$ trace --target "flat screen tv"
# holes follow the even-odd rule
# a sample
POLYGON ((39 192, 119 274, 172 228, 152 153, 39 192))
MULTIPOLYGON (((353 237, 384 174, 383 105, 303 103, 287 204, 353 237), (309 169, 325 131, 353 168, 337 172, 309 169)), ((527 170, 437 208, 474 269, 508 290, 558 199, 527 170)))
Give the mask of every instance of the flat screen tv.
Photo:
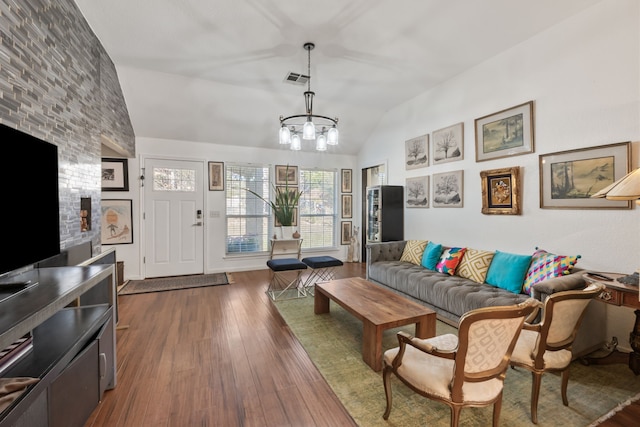
POLYGON ((0 124, 0 139, 5 149, 1 170, 4 180, 0 188, 0 223, 3 229, 2 238, 3 253, 0 257, 0 284, 11 281, 9 277, 13 271, 29 266, 60 253, 60 227, 58 157, 58 147, 52 144, 2 124, 0 124))

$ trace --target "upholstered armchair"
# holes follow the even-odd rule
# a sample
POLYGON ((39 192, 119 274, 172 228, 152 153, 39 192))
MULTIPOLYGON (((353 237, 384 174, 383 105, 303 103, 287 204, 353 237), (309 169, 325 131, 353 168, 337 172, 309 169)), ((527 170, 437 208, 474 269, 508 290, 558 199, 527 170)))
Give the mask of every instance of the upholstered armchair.
POLYGON ((604 288, 603 284, 595 283, 582 290, 564 291, 552 294, 547 298, 542 306, 541 323, 533 324, 525 323, 523 330, 519 337, 511 357, 511 365, 515 367, 522 367, 532 372, 531 407, 531 421, 537 425, 537 408, 542 377, 545 372, 561 372, 561 393, 564 406, 568 406, 567 391, 569 376, 569 366, 572 359, 572 346, 586 308, 591 299, 598 296, 604 288))
POLYGON ((511 354, 526 317, 534 313, 536 301, 531 299, 517 305, 483 308, 470 311, 461 317, 458 328, 458 335, 447 334, 428 339, 419 339, 402 332, 398 333, 399 347, 388 350, 384 353, 383 381, 386 395, 387 406, 383 418, 388 419, 391 411, 392 403, 391 377, 392 373, 413 391, 428 398, 447 404, 451 410, 451 426, 458 426, 461 408, 468 406, 488 406, 493 404, 493 425, 497 427, 501 409, 503 385, 511 354))

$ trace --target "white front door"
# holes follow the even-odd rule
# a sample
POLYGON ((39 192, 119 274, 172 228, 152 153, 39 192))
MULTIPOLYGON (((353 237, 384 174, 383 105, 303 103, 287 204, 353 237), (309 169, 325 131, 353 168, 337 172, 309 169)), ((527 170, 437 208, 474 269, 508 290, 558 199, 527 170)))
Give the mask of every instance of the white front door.
POLYGON ((204 227, 203 208, 204 200, 204 162, 147 158, 144 162, 144 208, 143 217, 145 236, 144 272, 146 278, 182 275, 199 274, 204 273, 204 227))

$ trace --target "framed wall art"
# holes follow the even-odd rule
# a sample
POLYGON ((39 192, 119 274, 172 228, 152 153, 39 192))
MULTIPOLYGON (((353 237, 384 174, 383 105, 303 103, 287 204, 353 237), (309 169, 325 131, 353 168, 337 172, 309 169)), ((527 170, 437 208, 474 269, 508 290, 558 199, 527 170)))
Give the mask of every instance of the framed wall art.
POLYGON ((209 191, 224 191, 224 162, 208 162, 209 170, 209 191))
POLYGON ((422 176, 420 177, 406 178, 405 189, 405 208, 429 208, 429 176, 422 176))
POLYGON ((427 134, 405 141, 405 164, 407 170, 422 168, 428 166, 429 140, 429 135, 427 134))
POLYGON ((613 201, 602 198, 590 198, 596 193, 626 175, 630 170, 631 142, 625 142, 539 155, 540 191, 540 207, 552 209, 631 209, 632 201, 613 201))
POLYGON ((513 107, 479 118, 475 120, 476 156, 476 162, 496 159, 505 157, 530 153, 534 152, 534 129, 533 100, 523 104, 513 107))
POLYGON ((341 204, 341 213, 342 218, 352 218, 352 195, 350 194, 344 194, 340 197, 342 197, 341 204))
POLYGON ((433 152, 432 155, 432 161, 434 165, 437 164, 455 161, 463 159, 464 145, 464 127, 463 123, 459 123, 433 132, 432 133, 431 143, 433 152))
POLYGON ((433 193, 432 200, 434 208, 439 207, 450 207, 459 208, 463 207, 463 170, 456 171, 442 173, 433 174, 433 193))
POLYGON ((298 166, 282 165, 276 165, 275 168, 276 179, 275 180, 276 185, 291 185, 298 186, 298 166))
POLYGON ((128 170, 128 160, 125 158, 101 158, 101 185, 102 191, 129 191, 128 170))
MULTIPOLYGON (((296 227, 298 226, 298 208, 294 208, 294 211, 291 225, 289 226, 296 227)), ((278 219, 276 215, 274 215, 274 226, 277 227, 282 227, 282 224, 278 219)))
POLYGON ((132 199, 101 199, 101 241, 102 245, 124 244, 133 244, 132 215, 132 199))
POLYGON ((342 193, 351 193, 352 191, 352 169, 342 169, 341 172, 341 189, 342 193))
POLYGON ((520 186, 519 178, 520 172, 520 167, 507 168, 490 170, 480 172, 482 189, 482 214, 521 215, 520 186))
POLYGON ((350 221, 342 221, 341 224, 341 245, 346 245, 350 244, 351 239, 352 227, 352 222, 350 221))

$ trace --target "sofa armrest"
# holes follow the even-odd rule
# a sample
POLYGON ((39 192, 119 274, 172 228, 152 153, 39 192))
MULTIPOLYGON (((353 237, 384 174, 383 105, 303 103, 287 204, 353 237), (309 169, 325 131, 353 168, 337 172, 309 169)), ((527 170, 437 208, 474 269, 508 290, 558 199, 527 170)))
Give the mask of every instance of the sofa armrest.
POLYGON ((367 244, 367 263, 372 263, 380 261, 399 261, 405 248, 406 241, 390 241, 392 242, 373 243, 367 244))
POLYGON ((575 269, 571 274, 545 280, 534 285, 533 286, 533 297, 541 301, 543 301, 549 296, 554 293, 564 291, 582 289, 586 286, 586 282, 583 276, 587 271, 580 269, 575 269))

